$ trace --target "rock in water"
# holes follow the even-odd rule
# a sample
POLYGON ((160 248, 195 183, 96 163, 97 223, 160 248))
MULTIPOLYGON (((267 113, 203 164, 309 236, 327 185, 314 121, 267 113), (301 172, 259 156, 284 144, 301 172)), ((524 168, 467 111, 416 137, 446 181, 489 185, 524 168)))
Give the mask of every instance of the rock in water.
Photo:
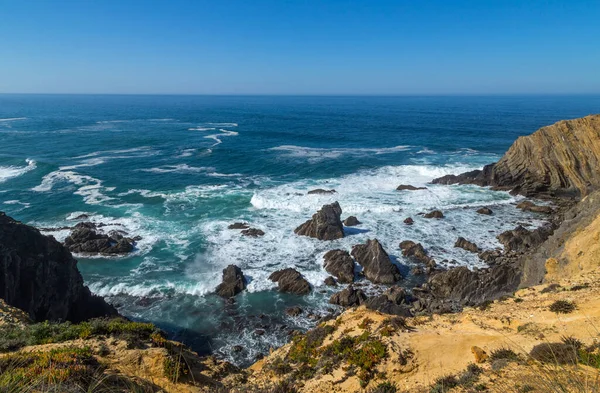
POLYGON ((344 225, 349 227, 352 226, 360 225, 361 224, 359 220, 354 216, 349 216, 349 217, 345 219, 343 223, 344 225))
POLYGON ((117 311, 100 297, 93 295, 83 283, 81 275, 77 268, 77 262, 68 250, 52 237, 43 236, 37 229, 14 220, 0 211, 0 294, 7 304, 21 309, 28 313, 33 321, 58 320, 77 322, 96 317, 117 315, 117 311))
POLYGON ((353 246, 351 254, 362 267, 366 278, 375 283, 392 284, 398 281, 402 278, 401 274, 397 266, 392 263, 388 255, 376 238, 372 240, 368 240, 366 244, 361 244, 353 246))
POLYGON ((483 170, 469 172, 457 176, 451 175, 433 180, 433 183, 444 184, 477 184, 483 186, 491 186, 497 189, 509 190, 527 196, 568 196, 581 197, 600 187, 600 120, 600 115, 592 115, 581 118, 563 121, 541 128, 531 135, 518 138, 503 157, 496 163, 485 166, 483 170))
POLYGON ((229 265, 223 270, 222 275, 222 283, 218 285, 216 289, 216 293, 220 296, 227 298, 233 297, 234 296, 242 291, 246 288, 246 281, 241 269, 235 265, 229 265))
POLYGON ((406 218, 403 222, 407 225, 412 225, 414 224, 414 220, 410 217, 406 218))
POLYGON ((494 212, 490 209, 486 207, 482 207, 476 211, 478 214, 487 215, 492 215, 493 213, 494 212))
POLYGON ((247 228, 249 229, 242 230, 241 233, 243 236, 254 237, 260 237, 265 235, 264 231, 261 230, 256 228, 247 228))
POLYGON ((337 305, 344 307, 350 307, 357 306, 363 303, 367 298, 363 291, 359 289, 355 289, 351 284, 350 286, 341 291, 334 294, 330 297, 329 303, 337 305))
POLYGON ((311 289, 309 282, 296 270, 292 268, 285 268, 287 269, 280 270, 273 273, 269 276, 270 280, 278 283, 278 288, 280 292, 291 293, 299 295, 304 295, 310 293, 311 289))
POLYGON ((338 202, 334 202, 333 204, 324 205, 318 212, 313 215, 311 219, 306 222, 295 229, 295 234, 316 238, 320 240, 332 240, 344 237, 343 225, 340 218, 342 210, 338 202))
POLYGON ((454 247, 463 249, 474 253, 478 253, 482 250, 474 243, 469 241, 462 237, 459 237, 455 243, 454 247))
POLYGON ((396 190, 401 191, 409 191, 424 190, 428 188, 424 187, 416 187, 412 185, 399 185, 396 190))
POLYGON ((126 238, 117 232, 113 231, 110 236, 96 231, 97 227, 94 223, 88 222, 83 222, 76 225, 70 235, 65 240, 64 244, 71 252, 93 254, 122 254, 131 252, 134 248, 135 240, 130 238, 126 238))
POLYGON ((519 203, 516 207, 524 211, 528 211, 547 214, 552 214, 554 211, 551 207, 547 206, 539 206, 530 201, 524 201, 519 203))
POLYGON ((422 245, 409 240, 400 243, 399 247, 402 249, 403 256, 407 257, 411 257, 424 264, 428 269, 430 271, 435 268, 436 262, 428 254, 422 245))
POLYGON ((331 194, 336 193, 336 190, 334 189, 329 190, 323 189, 315 189, 307 192, 308 195, 319 194, 331 194))
POLYGON ((354 280, 354 268, 355 266, 354 261, 349 253, 343 250, 330 250, 324 256, 324 267, 326 271, 334 276, 342 283, 352 283, 354 280))
POLYGON ((440 211, 439 210, 435 210, 425 214, 423 217, 426 218, 432 218, 439 219, 444 218, 444 214, 440 211))
POLYGON ((328 286, 334 287, 337 286, 337 282, 335 280, 332 276, 329 276, 324 280, 324 284, 328 286))
POLYGON ((227 228, 233 230, 238 229, 248 229, 249 227, 250 226, 246 223, 242 222, 235 222, 237 223, 230 224, 227 228))

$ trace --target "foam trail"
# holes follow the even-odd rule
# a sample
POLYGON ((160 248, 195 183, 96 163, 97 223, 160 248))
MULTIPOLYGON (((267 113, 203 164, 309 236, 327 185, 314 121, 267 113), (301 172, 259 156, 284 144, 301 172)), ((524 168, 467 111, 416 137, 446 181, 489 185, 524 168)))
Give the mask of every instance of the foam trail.
POLYGON ((114 188, 103 187, 101 180, 86 175, 82 175, 73 171, 63 171, 59 170, 50 173, 44 176, 41 183, 37 186, 32 188, 31 190, 37 192, 48 192, 52 190, 58 182, 67 182, 80 187, 73 193, 76 195, 82 195, 85 203, 95 205, 114 199, 102 193, 105 191, 112 191, 114 188))
POLYGON ((306 147, 291 145, 284 145, 271 148, 268 150, 280 152, 283 157, 301 158, 306 159, 310 162, 314 162, 329 159, 336 159, 345 155, 360 156, 364 156, 372 154, 380 155, 383 154, 390 154, 409 150, 413 147, 409 145, 403 145, 387 148, 320 148, 306 147))
POLYGON ((36 161, 28 158, 27 160, 26 158, 27 166, 22 167, 14 166, 8 166, 4 167, 0 166, 0 184, 10 179, 18 177, 28 172, 36 169, 37 165, 36 161))
POLYGON ((28 118, 24 117, 20 117, 18 118, 8 118, 0 119, 0 122, 9 122, 22 120, 26 120, 28 118))

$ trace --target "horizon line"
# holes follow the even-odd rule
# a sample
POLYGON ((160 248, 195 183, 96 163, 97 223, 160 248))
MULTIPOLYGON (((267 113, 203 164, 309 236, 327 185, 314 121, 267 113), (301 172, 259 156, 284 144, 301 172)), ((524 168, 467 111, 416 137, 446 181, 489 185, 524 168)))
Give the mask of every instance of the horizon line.
POLYGON ((547 92, 543 93, 529 92, 497 93, 388 93, 317 93, 102 93, 92 92, 88 93, 56 92, 0 92, 0 95, 33 95, 94 96, 215 96, 230 97, 234 96, 241 97, 247 96, 248 97, 308 97, 428 97, 461 96, 560 96, 587 96, 600 95, 600 92, 547 92))

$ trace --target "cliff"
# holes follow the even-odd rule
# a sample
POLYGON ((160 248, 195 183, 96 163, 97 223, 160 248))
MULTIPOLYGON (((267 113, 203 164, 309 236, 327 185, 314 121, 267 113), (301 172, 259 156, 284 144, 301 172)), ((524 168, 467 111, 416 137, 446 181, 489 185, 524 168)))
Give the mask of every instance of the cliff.
POLYGON ((93 295, 83 283, 82 277, 77 268, 77 262, 68 250, 53 238, 42 235, 37 229, 14 220, 0 211, 0 297, 8 304, 27 312, 33 321, 57 320, 66 320, 76 322, 99 316, 117 315, 117 311, 101 298, 93 295))
POLYGON ((536 196, 581 197, 600 187, 600 119, 600 115, 591 115, 586 117, 570 120, 560 121, 552 125, 541 128, 529 136, 520 137, 497 163, 486 166, 483 170, 465 173, 457 176, 452 175, 433 180, 435 184, 475 184, 513 191, 526 196, 536 196))

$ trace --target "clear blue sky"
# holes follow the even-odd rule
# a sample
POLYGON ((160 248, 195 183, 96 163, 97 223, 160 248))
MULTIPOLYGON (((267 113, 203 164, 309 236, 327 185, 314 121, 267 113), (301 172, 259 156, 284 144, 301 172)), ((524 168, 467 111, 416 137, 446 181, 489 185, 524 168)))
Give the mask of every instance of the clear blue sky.
POLYGON ((168 93, 203 94, 482 94, 527 93, 600 93, 600 0, 541 1, 537 0, 440 0, 432 1, 374 0, 370 1, 198 0, 81 0, 77 1, 45 0, 0 0, 0 92, 51 93, 168 93))

